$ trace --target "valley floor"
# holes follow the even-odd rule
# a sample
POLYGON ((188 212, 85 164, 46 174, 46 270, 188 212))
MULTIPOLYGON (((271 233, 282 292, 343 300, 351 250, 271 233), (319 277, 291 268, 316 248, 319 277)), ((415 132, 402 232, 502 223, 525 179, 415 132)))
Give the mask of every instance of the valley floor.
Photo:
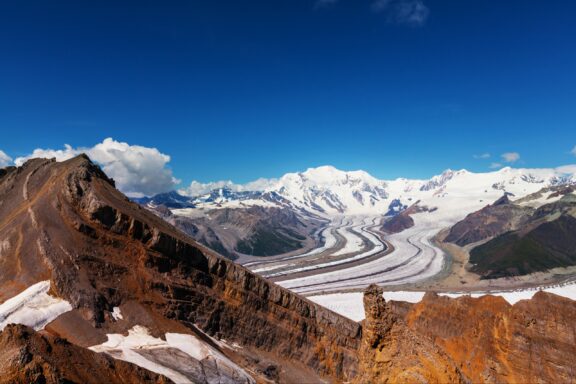
POLYGON ((547 272, 518 277, 483 280, 477 275, 467 270, 468 254, 464 249, 440 241, 445 235, 444 223, 423 223, 397 234, 387 235, 380 231, 381 216, 336 217, 321 233, 321 246, 299 255, 292 255, 271 260, 253 261, 245 265, 252 270, 336 312, 355 320, 361 320, 364 315, 361 290, 373 283, 385 286, 385 299, 418 303, 427 291, 453 296, 467 295, 478 296, 489 294, 503 296, 511 303, 531 297, 538 289, 576 299, 576 268, 561 268, 547 272))

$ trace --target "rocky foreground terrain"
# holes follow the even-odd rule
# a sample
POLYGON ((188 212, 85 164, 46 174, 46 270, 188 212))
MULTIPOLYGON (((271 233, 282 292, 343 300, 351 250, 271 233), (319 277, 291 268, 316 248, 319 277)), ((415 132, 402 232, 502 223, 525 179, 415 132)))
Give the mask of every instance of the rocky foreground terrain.
POLYGON ((21 167, 0 170, 0 382, 21 383, 103 382, 286 383, 342 382, 365 383, 388 382, 566 382, 575 381, 576 329, 571 320, 576 314, 575 302, 544 292, 512 306, 495 297, 451 299, 430 294, 419 304, 384 301, 381 288, 370 286, 363 297, 367 320, 359 324, 336 314, 258 276, 201 245, 154 214, 130 201, 114 188, 114 182, 84 155, 65 162, 40 159, 30 160, 21 167))

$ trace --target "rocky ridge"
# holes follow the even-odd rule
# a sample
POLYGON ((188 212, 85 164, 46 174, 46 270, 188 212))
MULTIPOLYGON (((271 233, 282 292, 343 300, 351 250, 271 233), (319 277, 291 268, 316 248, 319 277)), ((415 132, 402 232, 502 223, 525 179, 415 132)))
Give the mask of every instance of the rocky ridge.
POLYGON ((141 317, 150 319, 148 326, 160 335, 172 327, 182 327, 193 334, 197 327, 207 334, 250 348, 272 354, 279 367, 284 359, 300 362, 318 375, 344 379, 355 376, 357 363, 355 354, 360 332, 360 326, 258 277, 239 265, 234 264, 195 242, 160 218, 131 202, 114 188, 114 183, 84 156, 62 163, 44 160, 32 160, 20 168, 12 170, 0 180, 0 194, 4 202, 0 207, 0 236, 7 245, 3 247, 0 278, 1 300, 5 300, 38 281, 51 280, 51 293, 70 302, 78 315, 73 319, 59 319, 61 332, 78 339, 79 323, 88 323, 81 328, 98 329, 111 326, 113 307, 119 307, 126 311, 129 305, 136 307, 141 317))
MULTIPOLYGON (((572 380, 575 330, 568 321, 576 315, 574 302, 551 295, 541 295, 511 307, 490 299, 450 299, 430 294, 419 304, 398 306, 383 299, 381 288, 370 286, 365 295, 366 320, 361 324, 346 319, 260 277, 207 249, 155 215, 130 201, 114 188, 114 182, 84 156, 61 163, 48 160, 33 160, 18 168, 11 168, 0 174, 0 302, 4 302, 39 281, 50 281, 50 294, 69 301, 73 309, 59 316, 40 333, 28 328, 8 326, 0 335, 0 356, 21 356, 6 353, 15 349, 33 351, 25 359, 11 358, 0 363, 0 377, 10 377, 15 382, 26 382, 42 374, 46 382, 55 383, 64 379, 74 382, 88 382, 83 372, 122 372, 121 382, 168 382, 167 378, 92 352, 85 348, 101 345, 113 334, 125 335, 136 326, 145 327, 158 341, 170 334, 189 335, 231 360, 260 382, 346 382, 359 383, 388 382, 561 381, 572 380), (84 367, 95 359, 99 361, 80 372, 74 372, 66 362, 84 367), (541 360, 550 354, 550 362, 541 360), (34 345, 50 345, 44 349, 34 345)), ((167 356, 141 351, 140 357, 155 358, 158 363, 167 356)), ((172 364, 183 376, 187 370, 172 364)))

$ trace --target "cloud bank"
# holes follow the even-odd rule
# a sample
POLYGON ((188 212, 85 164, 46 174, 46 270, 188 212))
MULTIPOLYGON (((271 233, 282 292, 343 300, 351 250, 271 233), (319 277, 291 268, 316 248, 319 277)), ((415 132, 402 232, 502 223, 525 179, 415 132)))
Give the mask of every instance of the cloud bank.
POLYGON ((190 185, 186 188, 180 189, 178 192, 184 195, 191 196, 199 196, 210 192, 215 189, 226 187, 235 192, 250 191, 263 191, 277 183, 278 179, 271 179, 261 178, 245 184, 236 184, 229 180, 225 181, 219 181, 206 183, 202 183, 197 181, 192 181, 190 185))
POLYGON ((63 161, 74 157, 85 152, 93 161, 99 164, 107 175, 115 180, 118 189, 130 196, 148 196, 168 191, 174 188, 180 181, 175 178, 167 165, 170 161, 170 156, 161 153, 158 149, 129 144, 124 142, 119 142, 111 138, 107 138, 103 142, 91 147, 82 147, 74 148, 66 144, 63 149, 58 150, 37 148, 29 155, 15 159, 15 164, 19 166, 31 158, 54 158, 58 161, 63 161))

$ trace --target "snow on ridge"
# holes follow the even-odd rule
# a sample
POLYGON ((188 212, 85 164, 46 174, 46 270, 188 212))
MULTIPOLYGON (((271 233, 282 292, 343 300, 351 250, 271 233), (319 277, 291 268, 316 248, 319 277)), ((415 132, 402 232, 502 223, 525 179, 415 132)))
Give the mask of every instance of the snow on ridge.
POLYGON ((166 333, 165 340, 153 337, 146 327, 137 325, 128 331, 128 335, 114 334, 108 334, 108 342, 88 348, 95 352, 108 354, 114 358, 132 363, 153 372, 164 375, 176 383, 193 383, 197 380, 207 381, 211 383, 230 382, 251 384, 255 382, 253 378, 219 351, 192 335, 188 334, 166 333), (182 354, 186 355, 189 359, 183 359, 182 354))
POLYGON ((43 281, 33 285, 14 297, 0 304, 0 331, 4 329, 8 324, 20 324, 32 327, 36 330, 41 330, 49 323, 62 314, 72 310, 71 304, 65 300, 48 295, 50 287, 50 281, 43 281))
MULTIPOLYGON (((576 180, 576 166, 566 166, 554 168, 513 168, 507 167, 494 171, 482 173, 476 173, 463 169, 455 171, 449 169, 426 180, 400 178, 393 180, 380 180, 364 171, 343 171, 331 166, 321 166, 301 172, 288 173, 278 179, 267 179, 258 183, 259 186, 265 185, 264 193, 276 193, 293 206, 322 216, 329 217, 341 215, 384 214, 392 200, 399 199, 403 204, 410 205, 420 200, 423 205, 435 206, 441 198, 458 198, 460 201, 452 201, 448 208, 456 210, 466 209, 473 202, 485 204, 474 204, 480 207, 497 200, 505 191, 519 197, 534 192, 544 187, 566 183, 576 180)), ((222 207, 233 205, 231 201, 222 203, 222 207)), ((251 205, 257 205, 258 198, 255 198, 251 205)))

